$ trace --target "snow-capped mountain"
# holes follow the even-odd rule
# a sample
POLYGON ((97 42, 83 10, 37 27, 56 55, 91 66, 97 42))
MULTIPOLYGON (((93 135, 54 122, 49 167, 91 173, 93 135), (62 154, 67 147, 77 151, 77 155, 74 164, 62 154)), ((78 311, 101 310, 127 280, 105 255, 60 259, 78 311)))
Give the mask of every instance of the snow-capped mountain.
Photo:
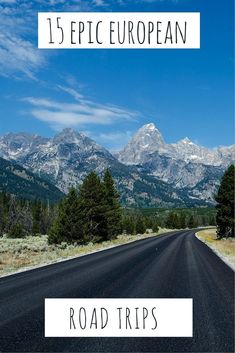
POLYGON ((158 178, 174 186, 175 188, 188 190, 188 194, 194 197, 206 200, 213 202, 215 193, 218 187, 220 179, 223 173, 228 165, 235 162, 235 145, 227 147, 220 147, 213 149, 208 149, 194 143, 187 137, 173 144, 166 144, 159 130, 152 123, 142 126, 132 138, 124 149, 116 154, 119 161, 127 165, 137 165, 141 171, 158 178))
POLYGON ((0 138, 0 156, 3 158, 16 161, 26 168, 30 168, 34 172, 41 176, 45 176, 53 182, 65 193, 70 187, 79 183, 86 174, 86 169, 92 169, 95 163, 95 168, 98 173, 102 171, 116 160, 109 152, 94 141, 88 137, 71 129, 66 129, 52 138, 43 138, 37 135, 19 134, 8 134, 0 138))
POLYGON ((25 168, 50 181, 62 191, 66 193, 71 186, 77 187, 90 171, 95 171, 101 176, 106 168, 110 169, 114 177, 122 199, 123 203, 130 205, 149 206, 185 206, 198 204, 203 205, 213 201, 213 195, 216 191, 221 177, 227 165, 235 160, 234 146, 217 148, 212 151, 195 144, 186 138, 174 144, 166 144, 159 130, 152 123, 143 126, 120 153, 113 155, 107 150, 85 135, 71 129, 66 129, 51 138, 45 138, 40 136, 23 133, 14 134, 10 133, 0 137, 0 157, 16 162, 25 168))
MULTIPOLYGON (((20 134, 10 134, 0 137, 0 156, 8 160, 14 161, 43 178, 48 180, 56 185, 62 191, 66 193, 71 186, 78 187, 84 178, 89 172, 95 171, 101 176, 106 168, 110 169, 114 177, 121 196, 123 204, 145 206, 156 206, 191 205, 196 202, 190 198, 185 191, 178 190, 153 176, 141 172, 137 167, 127 166, 121 163, 107 150, 88 137, 71 129, 66 129, 52 138, 42 138, 36 135, 20 134)), ((197 199, 198 204, 206 203, 197 199)))
POLYGON ((125 164, 136 165, 144 163, 146 155, 148 155, 157 151, 162 152, 162 153, 167 152, 165 148, 166 145, 160 132, 153 123, 143 125, 131 139, 127 145, 123 150, 116 154, 119 161, 125 164))
POLYGON ((196 163, 215 166, 226 166, 235 161, 235 145, 227 147, 221 147, 213 149, 208 149, 194 143, 187 137, 181 140, 176 143, 170 144, 165 143, 161 134, 154 124, 150 123, 145 125, 139 129, 129 142, 125 148, 116 155, 120 162, 129 165, 133 165, 142 164, 149 160, 149 154, 157 153, 160 155, 166 156, 186 162, 196 163))

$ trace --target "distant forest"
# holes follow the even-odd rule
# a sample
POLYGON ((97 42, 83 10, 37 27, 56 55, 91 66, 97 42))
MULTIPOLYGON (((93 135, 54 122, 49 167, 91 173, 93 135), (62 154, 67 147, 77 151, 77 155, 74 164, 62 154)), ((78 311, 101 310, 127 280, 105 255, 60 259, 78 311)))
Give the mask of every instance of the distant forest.
POLYGON ((58 203, 54 204, 46 203, 40 200, 35 201, 17 198, 13 195, 4 192, 0 192, 0 236, 5 234, 12 238, 21 238, 28 235, 49 234, 49 243, 60 243, 64 241, 71 243, 83 243, 107 240, 115 237, 119 234, 142 234, 150 232, 158 232, 159 228, 178 229, 192 228, 217 225, 217 230, 218 237, 233 236, 234 228, 234 220, 233 216, 234 208, 234 166, 230 166, 225 173, 216 198, 217 204, 216 208, 177 208, 173 209, 153 208, 136 209, 132 208, 123 208, 119 201, 119 196, 110 173, 107 169, 102 181, 93 171, 87 176, 78 191, 73 189, 58 203))

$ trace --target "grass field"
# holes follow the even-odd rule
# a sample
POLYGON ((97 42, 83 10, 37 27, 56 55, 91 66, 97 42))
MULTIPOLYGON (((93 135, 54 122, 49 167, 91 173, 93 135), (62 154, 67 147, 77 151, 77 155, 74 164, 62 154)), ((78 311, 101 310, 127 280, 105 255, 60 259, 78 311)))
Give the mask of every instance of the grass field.
MULTIPOLYGON (((48 245, 47 239, 47 235, 37 236, 31 236, 21 239, 10 239, 4 236, 0 238, 0 276, 15 272, 23 269, 50 263, 65 259, 83 255, 107 248, 127 243, 133 241, 153 236, 157 234, 151 234, 137 235, 119 235, 116 239, 100 243, 90 243, 86 245, 79 245, 75 246, 64 243, 60 245, 48 245)), ((157 235, 160 235, 170 230, 168 229, 160 229, 157 235)))
POLYGON ((197 233, 198 238, 204 242, 210 247, 223 259, 227 262, 235 269, 235 239, 233 238, 229 238, 225 239, 225 238, 218 240, 216 234, 216 229, 206 229, 208 230, 204 230, 197 233))

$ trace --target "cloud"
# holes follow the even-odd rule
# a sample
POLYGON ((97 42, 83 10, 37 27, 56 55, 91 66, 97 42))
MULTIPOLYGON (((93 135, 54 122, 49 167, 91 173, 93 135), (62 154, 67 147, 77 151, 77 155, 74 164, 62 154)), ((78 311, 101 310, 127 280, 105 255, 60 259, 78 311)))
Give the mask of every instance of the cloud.
POLYGON ((33 14, 28 4, 23 1, 20 3, 16 0, 8 0, 2 1, 0 0, 0 69, 0 75, 14 77, 18 78, 24 76, 35 80, 35 72, 45 64, 45 58, 41 51, 38 50, 36 44, 33 43, 36 42, 36 12, 33 14), (35 31, 35 36, 32 35, 35 31))
MULTIPOLYGON (((26 0, 0 0, 0 75, 14 77, 25 76, 32 79, 35 79, 39 70, 47 64, 47 58, 50 54, 37 48, 37 11, 90 11, 100 9, 108 6, 111 10, 112 5, 141 4, 140 0, 118 0, 114 1, 102 0, 51 0, 36 0, 32 1, 26 0)), ((159 2, 165 1, 174 2, 178 0, 142 0, 142 3, 159 2)))
POLYGON ((41 68, 46 66, 47 58, 50 54, 37 48, 37 15, 38 11, 88 11, 99 6, 101 7, 105 5, 104 0, 92 0, 88 1, 78 0, 70 0, 68 4, 68 0, 36 0, 32 1, 24 0, 0 0, 0 75, 19 78, 23 76, 32 79, 36 79, 37 73, 41 68))
POLYGON ((107 6, 107 3, 103 0, 93 0, 93 4, 96 6, 107 6))
POLYGON ((69 87, 65 87, 60 85, 57 85, 58 88, 63 91, 71 95, 71 96, 75 98, 75 100, 80 100, 84 98, 84 96, 80 93, 78 92, 74 89, 69 87))
POLYGON ((87 99, 82 96, 79 96, 79 102, 73 103, 67 103, 40 98, 28 97, 22 100, 31 105, 30 114, 35 118, 49 124, 53 129, 58 130, 67 127, 74 127, 85 128, 90 125, 110 125, 122 121, 136 121, 138 113, 133 111, 112 105, 106 104, 100 104, 87 99))
POLYGON ((30 42, 19 37, 14 36, 0 33, 0 71, 2 75, 7 76, 20 72, 27 76, 27 77, 35 79, 34 73, 38 68, 42 67, 45 62, 44 58, 30 42))
POLYGON ((0 0, 0 4, 15 4, 17 1, 18 0, 0 0))

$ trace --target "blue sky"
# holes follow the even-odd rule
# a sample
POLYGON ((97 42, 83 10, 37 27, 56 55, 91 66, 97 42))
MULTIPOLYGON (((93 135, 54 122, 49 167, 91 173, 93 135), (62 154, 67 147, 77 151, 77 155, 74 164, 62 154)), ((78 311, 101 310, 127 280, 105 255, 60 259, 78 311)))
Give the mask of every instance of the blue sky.
POLYGON ((167 142, 174 142, 187 136, 193 141, 208 147, 233 144, 233 112, 234 108, 233 71, 234 64, 233 47, 234 43, 233 32, 233 0, 141 0, 33 0, 0 0, 0 80, 1 94, 0 103, 1 115, 0 134, 23 131, 49 136, 65 127, 73 127, 79 131, 83 131, 100 143, 110 149, 118 149, 125 145, 132 134, 145 123, 154 122, 161 132, 167 142), (37 11, 177 11, 182 12, 193 11, 201 13, 201 50, 37 50, 37 11))

